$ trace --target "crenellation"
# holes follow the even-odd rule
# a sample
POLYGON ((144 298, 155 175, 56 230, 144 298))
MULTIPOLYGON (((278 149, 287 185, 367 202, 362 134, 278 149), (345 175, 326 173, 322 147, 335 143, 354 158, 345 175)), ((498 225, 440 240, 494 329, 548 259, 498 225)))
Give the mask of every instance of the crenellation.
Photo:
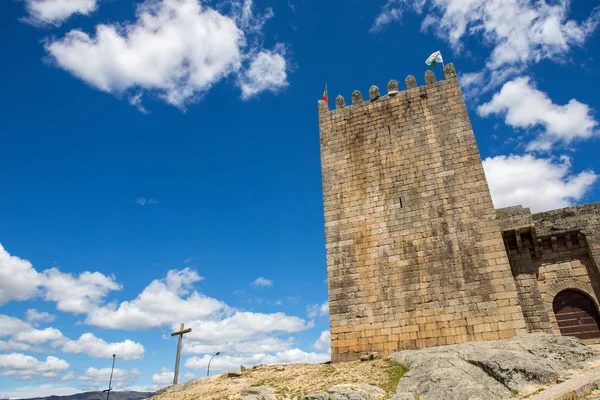
POLYGON ((324 211, 333 362, 357 359, 362 352, 377 350, 385 355, 394 350, 504 338, 535 330, 558 332, 551 301, 564 287, 563 281, 596 299, 600 286, 596 262, 600 253, 600 206, 591 205, 533 215, 522 207, 494 210, 471 125, 453 65, 449 64, 444 67, 444 80, 436 81, 432 71, 425 75, 426 86, 418 87, 412 75, 406 79, 407 91, 398 91, 397 81, 388 82, 388 95, 381 96, 376 85, 369 88, 369 101, 364 101, 359 91, 352 93, 352 105, 348 106, 340 95, 336 100, 336 110, 330 111, 327 104, 319 104, 324 211))
POLYGON ((435 83, 436 83, 436 78, 434 72, 431 70, 427 70, 424 75, 424 77, 426 85, 431 85, 435 83))
POLYGON ((352 93, 352 105, 358 105, 363 103, 363 99, 361 94, 360 91, 356 90, 352 93))
POLYGON ((369 90, 370 101, 372 102, 380 98, 380 91, 378 87, 374 85, 372 85, 369 90))
POLYGON ((415 88, 418 86, 417 83, 416 78, 412 75, 408 75, 405 80, 406 88, 408 90, 415 88))

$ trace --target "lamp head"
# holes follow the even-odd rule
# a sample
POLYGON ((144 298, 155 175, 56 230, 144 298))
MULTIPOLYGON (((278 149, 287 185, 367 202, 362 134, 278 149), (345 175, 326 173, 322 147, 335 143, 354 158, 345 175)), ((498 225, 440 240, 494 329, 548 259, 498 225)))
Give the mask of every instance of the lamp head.
POLYGON ((214 355, 218 355, 216 356, 220 355, 220 352, 218 352, 214 355))

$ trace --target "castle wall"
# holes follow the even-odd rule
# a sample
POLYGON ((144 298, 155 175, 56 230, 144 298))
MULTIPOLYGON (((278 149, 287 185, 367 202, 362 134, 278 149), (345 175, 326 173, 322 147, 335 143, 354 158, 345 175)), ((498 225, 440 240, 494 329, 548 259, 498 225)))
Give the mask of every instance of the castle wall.
POLYGON ((474 136, 452 64, 444 68, 445 80, 437 83, 431 71, 426 75, 426 87, 417 87, 413 77, 407 78, 407 91, 397 92, 397 84, 390 82, 390 94, 380 97, 378 88, 371 87, 370 101, 363 101, 359 92, 354 92, 351 106, 346 106, 342 98, 336 100, 339 109, 331 111, 326 103, 319 102, 319 114, 332 347, 333 362, 356 359, 363 352, 378 351, 386 355, 395 350, 509 337, 527 330, 495 211, 493 207, 474 136))
POLYGON ((535 214, 531 214, 527 208, 513 207, 497 210, 499 221, 502 227, 506 246, 528 330, 532 332, 539 331, 560 334, 552 306, 555 296, 563 290, 570 289, 579 291, 588 295, 598 307, 600 296, 600 276, 597 270, 600 239, 600 204, 596 203, 535 214))

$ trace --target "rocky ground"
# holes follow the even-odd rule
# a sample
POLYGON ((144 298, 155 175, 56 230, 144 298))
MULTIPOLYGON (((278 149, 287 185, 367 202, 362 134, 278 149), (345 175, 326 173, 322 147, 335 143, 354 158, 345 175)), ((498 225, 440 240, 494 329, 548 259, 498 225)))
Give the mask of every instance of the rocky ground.
POLYGON ((580 375, 585 378, 590 388, 582 396, 566 397, 570 400, 587 395, 586 400, 596 400, 600 395, 589 382, 600 382, 600 353, 576 339, 546 334, 532 334, 499 341, 478 342, 394 353, 388 360, 377 359, 361 362, 311 365, 303 364, 260 366, 229 374, 224 374, 196 380, 157 392, 154 400, 389 400, 438 400, 541 399, 562 400, 558 390, 549 390, 558 383, 580 375))

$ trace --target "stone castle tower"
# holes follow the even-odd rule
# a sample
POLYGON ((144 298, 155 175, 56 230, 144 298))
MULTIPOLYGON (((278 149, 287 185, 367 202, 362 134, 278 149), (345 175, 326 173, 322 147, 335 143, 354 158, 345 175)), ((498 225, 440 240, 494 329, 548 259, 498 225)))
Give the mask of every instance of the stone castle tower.
POLYGON ((377 87, 371 86, 369 99, 365 101, 357 90, 352 95, 352 104, 347 106, 341 96, 336 99, 336 110, 330 110, 327 103, 319 101, 319 116, 332 348, 332 361, 356 360, 363 352, 375 351, 387 355, 396 350, 510 337, 528 331, 500 226, 492 202, 475 139, 453 65, 448 63, 444 69, 445 80, 437 82, 432 70, 425 74, 425 86, 418 87, 413 75, 406 78, 406 91, 399 91, 396 81, 389 82, 387 95, 381 96, 377 87))

